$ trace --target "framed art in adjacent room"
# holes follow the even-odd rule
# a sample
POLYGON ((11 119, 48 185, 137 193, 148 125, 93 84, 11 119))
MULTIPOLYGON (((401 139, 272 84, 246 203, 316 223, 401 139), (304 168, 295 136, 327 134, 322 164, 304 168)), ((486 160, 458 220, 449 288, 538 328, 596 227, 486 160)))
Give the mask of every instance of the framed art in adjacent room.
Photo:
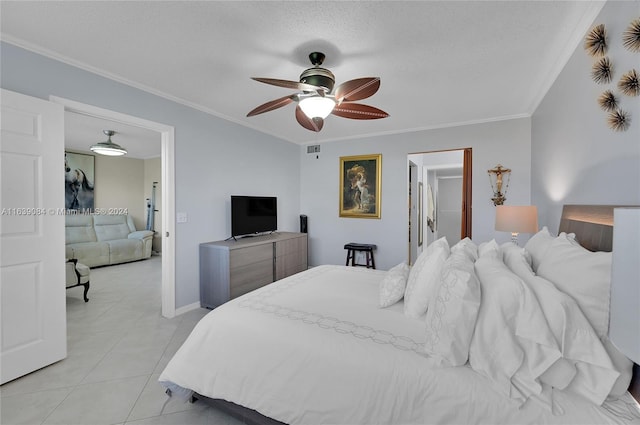
POLYGON ((364 218, 380 218, 380 213, 381 199, 380 195, 381 183, 381 154, 373 154, 371 155, 364 155, 340 157, 340 189, 339 212, 339 217, 364 218))
POLYGON ((76 211, 80 213, 92 213, 94 209, 95 167, 95 156, 69 152, 65 152, 65 209, 76 211))

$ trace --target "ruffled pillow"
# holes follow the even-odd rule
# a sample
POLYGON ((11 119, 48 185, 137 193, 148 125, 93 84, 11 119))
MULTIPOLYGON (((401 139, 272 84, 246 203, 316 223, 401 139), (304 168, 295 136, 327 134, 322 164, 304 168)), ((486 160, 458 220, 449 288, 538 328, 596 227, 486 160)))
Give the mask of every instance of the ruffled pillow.
POLYGON ((467 362, 471 340, 474 330, 481 299, 480 284, 475 274, 474 267, 474 262, 463 249, 456 249, 445 262, 442 269, 436 296, 429 301, 426 318, 426 336, 425 351, 440 364, 446 366, 458 366, 463 365, 467 362))
POLYGON ((398 302, 403 298, 406 287, 408 277, 410 272, 410 268, 407 264, 403 262, 390 269, 380 283, 379 292, 379 305, 382 309, 388 307, 398 302))

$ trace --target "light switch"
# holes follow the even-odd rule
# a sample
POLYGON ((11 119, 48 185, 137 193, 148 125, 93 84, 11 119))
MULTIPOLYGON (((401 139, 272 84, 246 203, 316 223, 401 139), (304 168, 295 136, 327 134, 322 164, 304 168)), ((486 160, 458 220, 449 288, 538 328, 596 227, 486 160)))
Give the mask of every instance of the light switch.
POLYGON ((187 213, 185 212, 177 212, 176 215, 177 223, 185 223, 188 221, 187 218, 187 213))

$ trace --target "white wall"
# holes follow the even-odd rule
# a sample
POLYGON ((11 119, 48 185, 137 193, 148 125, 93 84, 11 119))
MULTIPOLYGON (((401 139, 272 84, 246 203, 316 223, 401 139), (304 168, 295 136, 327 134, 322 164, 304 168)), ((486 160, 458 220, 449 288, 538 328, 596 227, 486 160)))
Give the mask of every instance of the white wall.
POLYGON ((593 24, 606 24, 610 49, 608 55, 614 66, 614 80, 611 84, 599 85, 592 81, 590 74, 593 58, 588 55, 580 44, 532 117, 532 201, 538 208, 540 226, 547 225, 551 231, 557 231, 563 204, 640 204, 640 97, 619 96, 622 108, 631 114, 631 126, 626 132, 613 132, 607 125, 605 112, 598 107, 597 98, 606 89, 616 90, 615 85, 622 74, 633 68, 639 71, 640 56, 625 49, 621 43, 621 34, 631 21, 640 15, 640 2, 607 2, 593 24))
POLYGON ((494 232, 495 208, 491 200, 492 193, 486 171, 499 163, 513 170, 507 203, 514 205, 525 205, 530 203, 530 119, 524 118, 472 125, 327 143, 322 144, 318 160, 315 154, 306 154, 306 146, 300 148, 301 192, 301 213, 309 216, 309 244, 310 264, 344 264, 346 253, 343 248, 344 244, 350 242, 375 243, 378 247, 375 256, 377 269, 387 269, 408 258, 407 180, 407 155, 411 153, 472 147, 473 151, 473 178, 472 203, 473 239, 479 242, 489 240, 495 236, 500 241, 510 240, 510 235, 494 232), (381 219, 339 218, 338 213, 339 191, 339 156, 369 154, 382 153, 381 219))
POLYGON ((95 176, 94 207, 104 210, 115 209, 125 209, 132 218, 137 230, 144 229, 146 221, 144 206, 143 180, 144 172, 144 162, 139 159, 123 157, 114 157, 97 155, 90 151, 66 150, 72 152, 93 156, 95 160, 95 176))
POLYGON ((462 212, 462 176, 458 177, 454 177, 438 178, 438 187, 436 207, 437 207, 437 221, 438 237, 446 237, 450 245, 452 245, 460 241, 462 212))

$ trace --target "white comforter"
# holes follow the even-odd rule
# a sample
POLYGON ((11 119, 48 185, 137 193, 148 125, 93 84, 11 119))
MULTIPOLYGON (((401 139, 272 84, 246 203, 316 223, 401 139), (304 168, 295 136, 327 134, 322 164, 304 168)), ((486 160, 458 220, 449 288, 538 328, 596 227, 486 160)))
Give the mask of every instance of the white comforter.
POLYGON ((385 309, 378 308, 378 284, 386 272, 342 266, 320 266, 269 285, 225 304, 204 317, 158 379, 167 386, 177 385, 211 398, 227 400, 257 411, 264 415, 289 424, 361 424, 494 423, 513 424, 536 423, 575 424, 630 423, 581 398, 561 392, 554 393, 554 401, 564 413, 560 417, 532 399, 523 405, 497 391, 488 379, 467 367, 439 368, 423 353, 425 321, 404 316, 402 302, 385 309))

